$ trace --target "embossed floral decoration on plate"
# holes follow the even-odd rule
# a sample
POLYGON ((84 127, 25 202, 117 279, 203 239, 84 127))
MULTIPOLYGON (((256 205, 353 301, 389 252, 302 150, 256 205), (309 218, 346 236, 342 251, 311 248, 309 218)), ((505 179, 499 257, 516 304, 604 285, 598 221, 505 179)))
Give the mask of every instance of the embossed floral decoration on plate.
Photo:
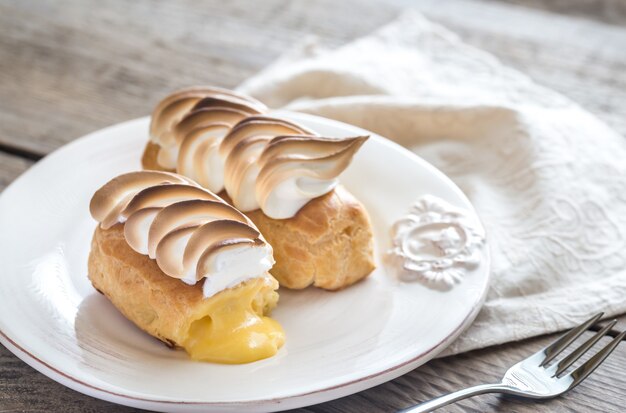
POLYGON ((412 207, 407 215, 396 222, 392 228, 393 247, 389 252, 390 257, 399 265, 399 278, 404 281, 421 281, 432 288, 441 289, 449 289, 462 280, 467 272, 477 267, 482 258, 482 248, 485 242, 485 233, 481 225, 467 212, 452 206, 441 199, 431 195, 427 195, 420 198, 412 207))

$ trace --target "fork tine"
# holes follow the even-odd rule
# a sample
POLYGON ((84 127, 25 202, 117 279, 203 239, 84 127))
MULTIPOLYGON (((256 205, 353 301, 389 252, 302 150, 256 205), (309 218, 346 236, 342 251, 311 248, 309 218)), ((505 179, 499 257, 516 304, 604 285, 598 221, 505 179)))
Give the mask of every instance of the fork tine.
POLYGON ((544 360, 540 363, 540 367, 544 366, 551 361, 590 327, 598 321, 602 317, 604 313, 603 312, 596 314, 596 315, 579 326, 574 328, 562 336, 553 343, 541 351, 545 354, 544 360))
POLYGON ((581 357, 607 333, 607 331, 614 327, 618 320, 613 320, 594 335, 570 354, 558 363, 556 371, 552 377, 558 376, 568 368, 574 363, 581 357))
POLYGON ((569 388, 571 389, 582 381, 588 376, 607 358, 626 336, 626 330, 617 336, 601 350, 586 362, 568 375, 574 379, 569 388))

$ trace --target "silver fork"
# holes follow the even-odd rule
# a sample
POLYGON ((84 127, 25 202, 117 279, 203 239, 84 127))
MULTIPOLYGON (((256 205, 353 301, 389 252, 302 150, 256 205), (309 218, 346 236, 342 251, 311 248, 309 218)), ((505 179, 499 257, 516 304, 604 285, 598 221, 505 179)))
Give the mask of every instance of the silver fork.
POLYGON ((567 356, 557 363, 549 364, 573 342, 592 326, 599 321, 604 313, 600 313, 579 326, 571 330, 546 347, 510 368, 505 374, 500 383, 480 385, 461 390, 400 411, 399 413, 420 413, 429 412, 452 403, 477 395, 488 393, 501 393, 535 399, 546 399, 555 397, 572 389, 586 378, 603 362, 625 337, 626 331, 618 335, 587 361, 569 374, 562 374, 581 357, 609 331, 616 323, 616 319, 609 323, 567 356))

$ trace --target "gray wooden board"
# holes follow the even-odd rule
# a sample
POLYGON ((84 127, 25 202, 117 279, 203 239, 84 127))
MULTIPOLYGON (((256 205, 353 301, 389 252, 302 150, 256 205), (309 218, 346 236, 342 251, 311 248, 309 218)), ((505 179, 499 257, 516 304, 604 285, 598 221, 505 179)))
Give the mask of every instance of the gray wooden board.
MULTIPOLYGON (((533 10, 496 1, 432 0, 414 1, 310 0, 249 2, 196 1, 159 2, 114 0, 106 2, 72 0, 66 1, 6 0, 0 3, 0 191, 33 163, 10 152, 30 158, 43 155, 76 138, 104 126, 148 114, 157 100, 174 88, 201 83, 233 87, 309 36, 315 36, 323 46, 335 47, 363 35, 392 20, 405 6, 415 7, 431 19, 453 29, 469 43, 493 53, 505 63, 579 102, 621 133, 626 136, 626 32, 626 7, 621 0, 506 0, 544 10, 533 10)), ((491 348, 434 361, 398 379, 353 396, 301 410, 316 412, 392 411, 457 388, 497 380, 508 366, 549 342, 554 336, 491 348)), ((622 411, 626 398, 626 346, 622 346, 592 378, 565 397, 539 404, 485 395, 446 409, 444 411, 622 411)), ((39 374, 0 346, 0 412, 62 411, 67 412, 134 411, 78 394, 39 374)), ((626 318, 620 319, 620 328, 626 328, 626 318)))
POLYGON ((116 122, 148 114, 157 100, 173 89, 185 85, 203 83, 234 86, 310 35, 316 36, 323 45, 335 46, 365 34, 390 21, 407 5, 415 6, 429 17, 455 30, 468 42, 493 53, 506 63, 527 73, 536 80, 575 99, 622 132, 626 133, 626 119, 619 114, 626 112, 626 28, 580 18, 564 17, 514 6, 488 2, 449 0, 445 2, 430 0, 415 2, 396 0, 386 2, 355 0, 336 2, 325 0, 283 2, 276 0, 252 3, 241 1, 124 2, 117 0, 107 2, 12 0, 0 3, 0 143, 44 154, 81 135, 116 122))
MULTIPOLYGON (((391 412, 456 389, 483 383, 489 383, 499 380, 508 367, 551 342, 556 336, 550 336, 513 343, 435 360, 397 379, 351 396, 298 410, 302 412, 381 412, 391 412)), ((493 395, 479 396, 446 408, 445 412, 624 412, 626 377, 624 369, 626 362, 626 345, 622 344, 589 379, 566 395, 549 401, 535 402, 493 395)), ((77 393, 47 378, 23 363, 0 345, 0 412, 21 412, 54 411, 71 413, 88 412, 130 412, 138 410, 118 406, 77 393)), ((621 318, 622 325, 626 325, 626 318, 621 318)), ((586 333, 585 338, 593 333, 586 333)))

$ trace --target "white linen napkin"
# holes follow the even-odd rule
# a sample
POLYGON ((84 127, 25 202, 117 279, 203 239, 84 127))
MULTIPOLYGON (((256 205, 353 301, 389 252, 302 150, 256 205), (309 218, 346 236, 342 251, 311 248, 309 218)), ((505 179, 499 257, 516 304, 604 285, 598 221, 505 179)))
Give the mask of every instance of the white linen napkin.
POLYGON ((475 322, 445 353, 452 354, 569 328, 600 311, 612 316, 626 312, 626 140, 570 100, 531 81, 528 77, 506 67, 489 54, 464 44, 456 35, 411 11, 373 34, 333 51, 323 51, 310 44, 288 54, 238 88, 273 107, 312 113, 363 127, 406 146, 450 176, 472 201, 486 228, 492 252, 492 283, 485 305, 475 322))

